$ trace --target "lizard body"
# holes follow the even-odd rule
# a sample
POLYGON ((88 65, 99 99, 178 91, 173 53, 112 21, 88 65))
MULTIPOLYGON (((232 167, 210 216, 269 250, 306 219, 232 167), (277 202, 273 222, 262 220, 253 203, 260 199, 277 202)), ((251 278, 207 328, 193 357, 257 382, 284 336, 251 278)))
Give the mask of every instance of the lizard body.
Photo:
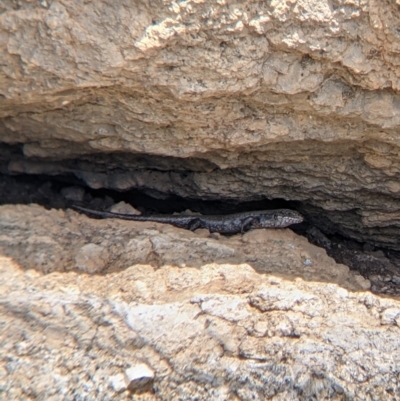
POLYGON ((287 209, 283 209, 245 212, 226 215, 201 215, 197 216, 163 215, 135 215, 98 211, 74 205, 72 208, 86 214, 102 218, 117 218, 126 220, 141 221, 147 221, 170 224, 177 227, 187 229, 193 231, 199 228, 203 228, 207 229, 211 232, 218 232, 222 234, 236 234, 259 228, 283 228, 303 221, 303 217, 298 212, 287 209))

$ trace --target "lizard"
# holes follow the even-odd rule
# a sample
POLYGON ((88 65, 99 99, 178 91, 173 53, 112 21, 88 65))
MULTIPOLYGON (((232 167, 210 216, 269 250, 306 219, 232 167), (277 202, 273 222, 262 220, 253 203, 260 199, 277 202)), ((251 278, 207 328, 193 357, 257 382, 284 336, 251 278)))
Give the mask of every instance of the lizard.
POLYGON ((177 227, 187 229, 193 231, 199 228, 203 228, 208 229, 211 233, 216 232, 223 234, 236 234, 259 228, 283 228, 291 225, 300 223, 304 220, 302 215, 296 211, 288 209, 282 209, 258 211, 253 211, 224 215, 198 215, 193 216, 179 215, 138 215, 117 213, 93 210, 72 204, 71 208, 80 212, 100 218, 114 218, 137 221, 147 221, 170 224, 177 227))

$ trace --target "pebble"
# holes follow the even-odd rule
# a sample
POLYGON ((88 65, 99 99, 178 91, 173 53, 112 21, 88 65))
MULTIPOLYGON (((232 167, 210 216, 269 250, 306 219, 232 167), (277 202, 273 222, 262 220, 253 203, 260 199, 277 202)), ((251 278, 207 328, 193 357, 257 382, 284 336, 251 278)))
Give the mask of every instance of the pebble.
POLYGON ((66 187, 61 190, 61 195, 66 199, 73 201, 84 201, 85 191, 82 187, 76 186, 69 186, 71 187, 66 187))
POLYGON ((130 390, 138 389, 138 388, 142 387, 151 381, 154 377, 154 371, 149 367, 145 364, 142 363, 131 367, 125 370, 125 379, 127 384, 127 388, 130 390))
POLYGON ((139 215, 140 213, 139 211, 134 208, 129 204, 126 203, 122 201, 112 206, 110 210, 113 213, 130 214, 135 215, 139 215))

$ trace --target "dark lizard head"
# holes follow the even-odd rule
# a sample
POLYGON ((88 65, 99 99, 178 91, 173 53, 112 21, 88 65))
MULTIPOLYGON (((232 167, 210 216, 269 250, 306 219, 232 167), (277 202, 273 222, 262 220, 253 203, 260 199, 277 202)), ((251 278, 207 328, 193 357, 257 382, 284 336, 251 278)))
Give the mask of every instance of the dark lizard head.
POLYGON ((267 211, 261 213, 257 223, 256 224, 261 228, 269 228, 274 227, 276 228, 285 227, 303 222, 304 219, 302 215, 296 211, 287 209, 277 209, 279 210, 267 211))

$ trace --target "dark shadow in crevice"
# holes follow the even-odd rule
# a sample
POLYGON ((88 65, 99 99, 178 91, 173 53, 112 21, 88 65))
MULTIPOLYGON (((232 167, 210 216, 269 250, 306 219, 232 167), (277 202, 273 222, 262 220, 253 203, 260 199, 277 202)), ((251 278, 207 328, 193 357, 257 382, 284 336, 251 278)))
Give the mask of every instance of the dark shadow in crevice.
MULTIPOLYGON (((170 214, 187 210, 204 214, 227 214, 255 210, 266 210, 282 208, 294 209, 303 212, 311 207, 295 201, 291 202, 280 199, 264 199, 255 201, 239 202, 227 199, 223 200, 204 201, 197 199, 188 199, 177 196, 167 196, 161 193, 159 198, 147 194, 138 190, 131 190, 122 192, 105 189, 92 189, 87 187, 85 183, 72 174, 55 176, 35 175, 20 175, 16 176, 0 175, 0 204, 26 204, 35 203, 43 206, 48 209, 65 209, 75 204, 98 210, 106 210, 114 204, 122 201, 130 204, 141 212, 146 214, 159 213, 170 214)), ((339 226, 336 230, 334 224, 326 231, 326 224, 318 224, 318 212, 316 218, 307 215, 304 223, 289 227, 298 234, 307 237, 310 242, 325 249, 328 254, 338 262, 348 266, 370 280, 373 292, 395 296, 400 296, 400 253, 381 248, 377 248, 368 243, 360 242, 342 235, 339 226)), ((320 218, 326 220, 326 213, 320 218)))

